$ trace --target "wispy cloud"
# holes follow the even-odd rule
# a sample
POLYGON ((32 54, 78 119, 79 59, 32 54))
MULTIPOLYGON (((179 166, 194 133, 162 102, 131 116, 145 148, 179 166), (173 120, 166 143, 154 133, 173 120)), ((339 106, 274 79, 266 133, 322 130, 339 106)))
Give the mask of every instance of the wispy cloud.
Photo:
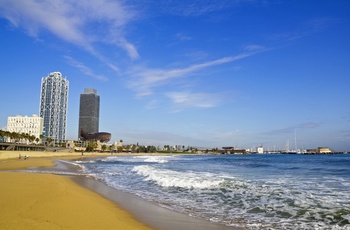
POLYGON ((175 106, 175 110, 173 111, 177 112, 187 108, 209 108, 217 106, 220 102, 221 100, 217 94, 201 93, 179 92, 169 92, 171 93, 166 93, 166 96, 172 101, 175 106))
POLYGON ((319 127, 322 124, 315 122, 306 122, 308 123, 303 123, 292 126, 287 127, 279 129, 268 131, 261 134, 272 135, 285 134, 289 134, 295 132, 295 130, 300 129, 311 129, 319 127))
POLYGON ((136 12, 123 5, 123 1, 109 1, 105 0, 97 1, 90 0, 82 1, 57 0, 53 1, 49 0, 2 0, 0 3, 0 16, 5 18, 11 22, 13 26, 22 28, 31 36, 36 38, 40 37, 40 32, 47 31, 51 33, 60 39, 80 47, 103 60, 103 55, 99 54, 94 45, 96 43, 108 44, 125 50, 130 58, 135 59, 139 57, 136 47, 126 39, 123 33, 123 27, 137 17, 136 12), (95 31, 98 27, 98 33, 95 31))
POLYGON ((188 77, 197 72, 206 69, 210 67, 216 66, 240 60, 248 57, 256 53, 254 52, 249 52, 245 53, 242 53, 238 55, 226 57, 214 60, 192 65, 187 67, 182 68, 164 69, 153 69, 138 67, 140 68, 134 68, 127 73, 132 79, 128 83, 129 88, 136 91, 138 97, 147 96, 153 94, 153 90, 158 87, 163 86, 169 84, 172 80, 180 78, 188 77))
POLYGON ((275 34, 271 37, 272 39, 288 41, 292 41, 304 38, 321 31, 326 29, 336 23, 336 19, 326 18, 314 18, 305 23, 300 29, 293 31, 282 33, 275 34))
POLYGON ((68 64, 78 69, 84 74, 98 80, 106 81, 108 80, 105 76, 96 74, 88 67, 86 66, 82 63, 76 60, 69 56, 64 56, 64 57, 68 64))
POLYGON ((251 44, 243 46, 243 49, 248 52, 261 52, 269 50, 270 49, 266 47, 258 44, 251 44))
POLYGON ((189 36, 183 33, 177 33, 176 35, 176 39, 180 41, 185 41, 192 40, 192 37, 189 36))
POLYGON ((213 12, 226 8, 237 5, 237 3, 244 1, 245 0, 218 0, 214 1, 210 0, 196 0, 186 1, 170 0, 166 0, 164 1, 160 1, 156 3, 160 6, 158 6, 161 10, 172 14, 188 16, 198 16, 209 13, 213 12))

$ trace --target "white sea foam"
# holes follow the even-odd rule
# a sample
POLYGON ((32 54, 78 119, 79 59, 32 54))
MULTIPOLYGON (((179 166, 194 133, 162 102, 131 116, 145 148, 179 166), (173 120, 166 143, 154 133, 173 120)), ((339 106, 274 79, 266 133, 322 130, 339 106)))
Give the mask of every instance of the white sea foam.
POLYGON ((79 165, 81 164, 92 164, 97 162, 94 160, 89 160, 83 161, 85 160, 82 161, 78 160, 73 162, 68 162, 66 163, 71 163, 77 165, 81 166, 79 165))
POLYGON ((152 181, 160 186, 167 187, 177 187, 189 189, 200 189, 217 187, 225 180, 221 179, 218 179, 216 175, 211 173, 182 172, 179 172, 170 170, 160 169, 147 165, 143 165, 139 166, 135 166, 132 171, 133 171, 140 175, 144 176, 146 181, 152 181))
POLYGON ((224 164, 221 170, 214 161, 207 161, 213 157, 203 157, 204 161, 197 157, 195 161, 189 157, 130 156, 126 157, 115 157, 110 160, 118 164, 103 164, 99 167, 89 165, 93 172, 98 172, 98 177, 103 179, 110 186, 130 192, 157 203, 162 204, 166 207, 195 217, 202 218, 232 226, 238 226, 241 222, 243 227, 250 229, 350 229, 350 225, 345 221, 350 221, 349 199, 350 195, 348 191, 349 178, 336 176, 318 177, 314 175, 305 176, 297 171, 293 174, 259 174, 260 170, 250 169, 245 169, 241 171, 233 165, 224 164), (191 164, 191 160, 196 163, 191 164), (124 164, 119 164, 120 160, 124 164))
POLYGON ((172 156, 147 156, 144 161, 144 162, 148 162, 163 163, 167 163, 168 161, 171 157, 172 156))
POLYGON ((113 162, 117 161, 121 159, 121 157, 113 156, 109 156, 111 157, 107 157, 100 160, 103 162, 113 162))
POLYGON ((168 161, 175 158, 172 156, 137 156, 133 158, 138 159, 142 162, 157 163, 165 163, 170 162, 168 161))

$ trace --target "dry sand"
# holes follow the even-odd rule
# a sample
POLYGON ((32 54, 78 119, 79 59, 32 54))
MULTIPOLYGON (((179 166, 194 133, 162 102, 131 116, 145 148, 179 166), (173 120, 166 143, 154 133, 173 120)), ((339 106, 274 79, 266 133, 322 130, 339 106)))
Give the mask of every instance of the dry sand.
MULTIPOLYGON (((82 156, 82 152, 59 152, 61 151, 56 152, 42 151, 44 152, 38 151, 4 151, 0 150, 0 160, 7 159, 18 159, 19 154, 24 159, 25 154, 31 158, 36 157, 78 157, 82 156)), ((108 156, 111 154, 109 153, 98 153, 84 152, 84 157, 87 156, 108 156)))
MULTIPOLYGON (((50 166, 54 165, 52 158, 33 158, 41 156, 45 157, 54 155, 59 156, 64 156, 69 154, 38 152, 21 152, 22 159, 18 159, 19 152, 15 151, 12 152, 0 151, 0 208, 0 229, 44 229, 46 230, 57 229, 135 229, 146 230, 151 228, 138 221, 130 214, 116 205, 115 203, 73 182, 69 177, 56 175, 14 172, 5 171, 3 170, 22 169, 30 167, 46 166, 50 166), (28 160, 23 159, 24 154, 30 156, 28 160)), ((79 157, 78 153, 73 157, 79 157)))

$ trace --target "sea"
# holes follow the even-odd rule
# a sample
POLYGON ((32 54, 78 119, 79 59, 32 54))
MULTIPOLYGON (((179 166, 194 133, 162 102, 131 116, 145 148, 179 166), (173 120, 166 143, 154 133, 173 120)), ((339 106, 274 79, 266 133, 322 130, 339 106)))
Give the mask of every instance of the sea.
POLYGON ((350 229, 350 154, 328 155, 270 154, 254 154, 250 155, 209 155, 125 156, 112 156, 105 158, 76 161, 84 174, 93 177, 114 188, 134 195, 168 209, 198 218, 228 226, 252 229, 350 229))

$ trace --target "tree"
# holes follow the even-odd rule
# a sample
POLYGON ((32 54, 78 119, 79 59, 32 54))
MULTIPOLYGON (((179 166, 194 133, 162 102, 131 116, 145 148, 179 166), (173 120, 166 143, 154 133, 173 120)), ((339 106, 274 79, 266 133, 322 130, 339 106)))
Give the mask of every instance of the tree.
POLYGON ((146 150, 145 146, 142 145, 138 147, 138 152, 139 152, 143 153, 147 151, 146 150))
POLYGON ((8 134, 8 132, 3 130, 0 130, 0 133, 1 141, 4 142, 5 138, 8 134))
POLYGON ((105 151, 107 149, 107 145, 105 144, 104 143, 101 147, 102 151, 105 151))
POLYGON ((53 139, 49 137, 46 139, 46 140, 49 145, 51 145, 51 144, 53 141, 53 139))
POLYGON ((111 151, 115 150, 115 145, 113 144, 108 147, 109 151, 111 151))
POLYGON ((150 153, 155 153, 157 149, 155 146, 149 146, 148 151, 150 153))
POLYGON ((87 145, 86 150, 87 152, 91 152, 97 147, 97 143, 93 141, 89 141, 87 145))
POLYGON ((137 152, 136 151, 137 146, 133 144, 131 147, 131 151, 133 152, 137 152))
POLYGON ((31 136, 27 133, 21 133, 20 136, 21 142, 24 143, 29 141, 29 136, 31 136))
POLYGON ((35 139, 36 141, 36 137, 33 135, 31 135, 29 136, 29 140, 32 144, 34 141, 35 139))
POLYGON ((11 132, 10 134, 10 138, 12 142, 18 142, 20 137, 20 134, 16 132, 11 132))

